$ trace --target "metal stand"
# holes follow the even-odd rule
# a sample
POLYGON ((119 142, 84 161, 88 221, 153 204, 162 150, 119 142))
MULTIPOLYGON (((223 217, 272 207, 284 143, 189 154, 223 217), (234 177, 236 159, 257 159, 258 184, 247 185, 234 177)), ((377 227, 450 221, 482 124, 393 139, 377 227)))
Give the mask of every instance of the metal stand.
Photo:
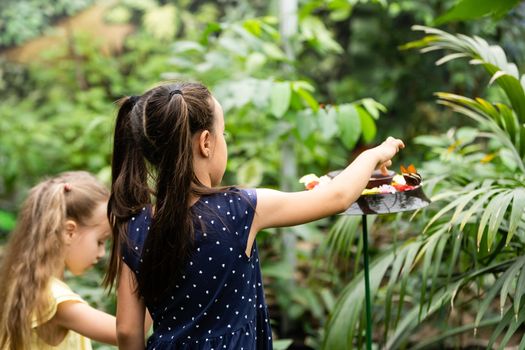
POLYGON ((391 194, 384 194, 368 195, 362 196, 345 211, 344 215, 361 215, 362 219, 363 246, 364 260, 365 297, 366 325, 366 350, 372 350, 372 321, 371 296, 369 270, 368 235, 367 220, 367 214, 374 215, 403 212, 404 211, 410 211, 426 207, 430 204, 430 201, 425 195, 422 190, 421 185, 413 190, 391 194))
POLYGON ((369 269, 368 241, 367 219, 366 215, 362 215, 362 225, 363 241, 364 263, 365 292, 366 314, 366 350, 372 350, 372 328, 371 297, 370 292, 369 269))

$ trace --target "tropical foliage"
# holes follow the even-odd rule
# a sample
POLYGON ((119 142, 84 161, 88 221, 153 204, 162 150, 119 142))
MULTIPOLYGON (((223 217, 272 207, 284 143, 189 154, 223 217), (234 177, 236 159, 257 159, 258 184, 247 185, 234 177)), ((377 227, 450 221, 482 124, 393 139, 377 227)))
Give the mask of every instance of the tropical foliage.
MULTIPOLYGON (((436 93, 439 103, 473 120, 473 127, 461 127, 444 136, 421 136, 415 141, 431 148, 436 157, 426 162, 422 171, 428 179, 426 190, 433 194, 434 209, 430 218, 426 215, 413 219, 414 233, 422 228, 422 234, 408 239, 377 257, 371 269, 371 284, 377 296, 377 303, 386 305, 380 316, 383 325, 382 342, 386 348, 397 348, 410 342, 410 337, 424 320, 449 319, 458 313, 473 314, 472 323, 449 326, 439 335, 409 348, 424 348, 446 340, 454 335, 492 325, 492 333, 486 344, 490 349, 498 339, 498 348, 503 348, 524 322, 523 299, 525 292, 525 261, 522 255, 525 242, 525 123, 522 110, 525 97, 523 86, 525 78, 519 75, 516 65, 508 62, 502 49, 478 37, 473 38, 463 35, 452 35, 438 29, 416 26, 414 30, 422 30, 428 35, 421 40, 408 44, 406 48, 423 47, 422 52, 438 50, 453 51, 437 61, 438 65, 459 58, 468 58, 471 64, 483 66, 491 78, 489 82, 499 85, 502 95, 502 102, 491 102, 479 97, 474 99, 450 93, 436 93)), ((363 287, 361 273, 343 291, 326 326, 325 348, 359 348, 360 343, 355 340, 361 333, 363 287)), ((522 339, 520 349, 525 345, 522 339)))
MULTIPOLYGON (((521 335, 525 266, 522 256, 524 233, 524 79, 499 46, 490 45, 479 35, 502 44, 510 58, 525 57, 525 46, 521 40, 525 7, 512 0, 503 0, 491 7, 488 1, 457 0, 412 0, 300 1, 296 36, 284 37, 279 33, 278 1, 149 1, 119 0, 105 14, 106 21, 134 24, 135 32, 126 39, 124 46, 111 55, 102 52, 97 41, 85 34, 76 33, 67 45, 53 45, 29 66, 0 61, 0 210, 0 242, 14 225, 16 209, 28 188, 43 176, 68 169, 87 169, 108 180, 114 101, 125 95, 137 94, 163 79, 198 79, 209 85, 225 109, 230 159, 225 182, 300 189, 296 179, 305 172, 321 174, 343 167, 355 154, 390 134, 403 137, 408 145, 398 163, 416 163, 425 180, 425 190, 434 201, 431 207, 413 215, 369 217, 372 289, 374 296, 374 342, 386 348, 430 348, 434 346, 461 346, 458 336, 491 333, 480 338, 503 345, 509 337, 521 335), (432 25, 438 17, 449 31, 463 30, 471 36, 455 35, 428 27, 415 27, 429 35, 404 47, 447 51, 434 68, 435 53, 424 55, 398 48, 418 35, 409 28, 415 24, 432 25), (466 69, 461 57, 484 69, 466 69), (454 91, 437 94, 439 106, 431 99, 434 91, 454 91), (474 22, 456 22, 474 17, 480 19, 474 22), (428 329, 440 335, 425 336, 428 329)), ((291 342, 298 347, 334 349, 364 348, 364 329, 361 218, 341 217, 279 231, 268 230, 259 235, 267 297, 277 338, 276 349, 287 347, 291 342)), ((43 1, 9 1, 9 10, 25 6, 34 10, 32 16, 45 16, 37 21, 1 16, 0 29, 0 49, 46 31, 55 20, 88 6, 89 1, 75 1, 38 12, 43 1), (25 22, 32 35, 17 29, 25 22)), ((114 312, 114 297, 107 297, 98 286, 102 268, 71 283, 94 305, 114 312)), ((11 10, 4 13, 28 13, 11 10)))

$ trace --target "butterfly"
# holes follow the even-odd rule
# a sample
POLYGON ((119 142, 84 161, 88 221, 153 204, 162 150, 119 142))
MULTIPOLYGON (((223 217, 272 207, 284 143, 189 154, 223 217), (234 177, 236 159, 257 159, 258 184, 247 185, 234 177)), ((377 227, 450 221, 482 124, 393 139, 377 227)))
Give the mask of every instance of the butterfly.
POLYGON ((401 172, 407 184, 413 186, 417 186, 421 183, 422 179, 420 174, 417 171, 414 165, 410 164, 406 169, 404 166, 400 166, 401 172))

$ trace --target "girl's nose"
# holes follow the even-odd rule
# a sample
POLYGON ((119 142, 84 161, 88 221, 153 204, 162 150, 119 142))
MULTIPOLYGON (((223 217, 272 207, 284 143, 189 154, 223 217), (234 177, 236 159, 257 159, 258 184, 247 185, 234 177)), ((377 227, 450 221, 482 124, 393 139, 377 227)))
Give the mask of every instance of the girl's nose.
POLYGON ((99 259, 103 258, 105 255, 105 247, 103 244, 99 249, 99 251, 97 257, 99 259))

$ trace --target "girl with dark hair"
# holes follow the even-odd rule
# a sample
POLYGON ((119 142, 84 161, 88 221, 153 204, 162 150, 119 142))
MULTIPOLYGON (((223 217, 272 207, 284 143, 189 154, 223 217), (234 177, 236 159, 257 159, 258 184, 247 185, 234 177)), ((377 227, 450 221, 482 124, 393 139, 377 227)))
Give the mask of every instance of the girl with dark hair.
POLYGON ((344 211, 362 193, 374 168, 390 166, 391 158, 404 146, 402 141, 390 137, 378 147, 366 151, 328 184, 314 191, 288 193, 266 189, 218 188, 226 168, 227 150, 224 134, 224 118, 221 106, 204 85, 196 83, 181 83, 158 86, 141 95, 122 99, 116 122, 112 168, 112 184, 108 216, 113 228, 113 244, 110 265, 105 282, 110 288, 117 279, 117 331, 119 347, 126 349, 192 349, 272 349, 272 337, 269 318, 264 296, 256 242, 256 233, 265 228, 302 224, 344 211), (143 327, 146 307, 154 321, 154 331, 145 345, 143 327))
POLYGON ((75 171, 60 174, 44 181, 32 188, 20 211, 15 228, 11 235, 0 265, 0 349, 11 350, 50 349, 79 350, 91 350, 90 338, 98 341, 116 345, 117 338, 115 317, 91 307, 63 281, 64 270, 68 269, 73 275, 81 275, 105 255, 105 241, 111 236, 111 229, 106 215, 109 192, 94 176, 86 172, 75 171))

